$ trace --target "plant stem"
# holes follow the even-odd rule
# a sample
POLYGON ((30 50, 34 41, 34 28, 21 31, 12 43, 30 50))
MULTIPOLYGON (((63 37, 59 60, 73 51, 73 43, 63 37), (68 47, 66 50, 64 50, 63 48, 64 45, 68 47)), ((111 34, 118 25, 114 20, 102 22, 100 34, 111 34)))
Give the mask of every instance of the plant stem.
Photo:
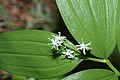
POLYGON ((84 59, 87 60, 91 60, 92 61, 105 63, 114 71, 117 76, 120 76, 120 72, 116 69, 108 59, 99 59, 87 57, 87 58, 84 59))
POLYGON ((87 57, 85 60, 89 60, 93 61, 98 62, 106 63, 106 60, 104 59, 99 59, 87 57))
POLYGON ((111 62, 110 62, 107 58, 106 63, 118 76, 120 76, 120 72, 113 66, 111 62))

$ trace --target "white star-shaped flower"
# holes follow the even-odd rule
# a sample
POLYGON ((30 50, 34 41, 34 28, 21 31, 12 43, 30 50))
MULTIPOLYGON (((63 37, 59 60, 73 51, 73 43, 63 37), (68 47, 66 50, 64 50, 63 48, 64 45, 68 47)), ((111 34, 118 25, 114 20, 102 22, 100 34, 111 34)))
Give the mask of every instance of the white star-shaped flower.
POLYGON ((91 45, 91 40, 89 43, 85 44, 82 38, 82 43, 78 43, 81 45, 76 45, 77 49, 79 50, 83 50, 83 54, 86 55, 86 50, 88 50, 93 49, 87 46, 91 45))
POLYGON ((49 44, 52 44, 52 46, 53 44, 52 49, 54 49, 58 50, 58 48, 60 45, 61 47, 63 42, 61 41, 59 41, 55 39, 52 39, 48 38, 53 42, 49 44))
POLYGON ((74 59, 76 57, 73 55, 74 53, 75 52, 69 49, 68 48, 65 52, 61 52, 64 53, 60 56, 64 56, 70 59, 74 59))
POLYGON ((61 32, 58 32, 58 36, 54 36, 53 34, 53 37, 55 40, 62 41, 66 38, 65 36, 61 36, 61 32))
POLYGON ((58 36, 54 36, 54 34, 52 39, 48 38, 48 39, 52 41, 52 43, 49 43, 53 45, 52 48, 53 49, 54 49, 58 50, 59 46, 62 46, 63 41, 66 37, 65 36, 61 36, 61 34, 62 33, 58 32, 59 35, 58 36))

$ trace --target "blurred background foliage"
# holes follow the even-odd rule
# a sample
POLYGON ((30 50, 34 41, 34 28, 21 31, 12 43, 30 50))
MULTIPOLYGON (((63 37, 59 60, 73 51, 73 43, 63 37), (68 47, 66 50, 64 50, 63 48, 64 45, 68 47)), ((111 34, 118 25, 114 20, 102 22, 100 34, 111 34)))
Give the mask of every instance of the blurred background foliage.
POLYGON ((55 0, 0 0, 0 32, 10 31, 24 29, 41 29, 49 31, 54 31, 58 28, 59 16, 58 10, 56 6, 55 0))

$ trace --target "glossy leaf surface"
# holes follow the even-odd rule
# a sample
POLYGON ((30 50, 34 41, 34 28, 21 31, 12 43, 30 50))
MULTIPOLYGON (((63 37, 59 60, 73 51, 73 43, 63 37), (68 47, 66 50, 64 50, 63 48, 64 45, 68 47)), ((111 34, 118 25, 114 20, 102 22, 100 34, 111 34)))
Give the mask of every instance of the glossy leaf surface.
POLYGON ((120 9, 119 5, 118 5, 120 2, 119 0, 56 0, 58 7, 63 18, 69 30, 74 37, 78 42, 81 42, 82 37, 86 44, 87 43, 90 41, 92 41, 91 47, 92 47, 91 53, 95 56, 102 58, 108 58, 112 52, 115 46, 116 42, 116 27, 120 25, 118 20, 116 23, 116 21, 119 17, 120 16, 116 15, 120 9))

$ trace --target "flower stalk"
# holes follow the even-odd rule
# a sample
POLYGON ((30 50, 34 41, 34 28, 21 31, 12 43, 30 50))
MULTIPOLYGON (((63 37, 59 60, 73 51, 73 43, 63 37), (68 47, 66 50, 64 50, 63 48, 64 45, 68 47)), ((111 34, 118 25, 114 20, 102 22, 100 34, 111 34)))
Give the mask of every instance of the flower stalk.
POLYGON ((107 65, 115 72, 117 76, 120 76, 120 72, 113 66, 111 62, 107 59, 106 62, 107 65))
POLYGON ((99 59, 87 57, 87 58, 84 59, 87 60, 91 60, 92 61, 105 63, 110 67, 113 72, 114 70, 114 73, 118 76, 120 76, 120 72, 116 69, 108 59, 99 59))

